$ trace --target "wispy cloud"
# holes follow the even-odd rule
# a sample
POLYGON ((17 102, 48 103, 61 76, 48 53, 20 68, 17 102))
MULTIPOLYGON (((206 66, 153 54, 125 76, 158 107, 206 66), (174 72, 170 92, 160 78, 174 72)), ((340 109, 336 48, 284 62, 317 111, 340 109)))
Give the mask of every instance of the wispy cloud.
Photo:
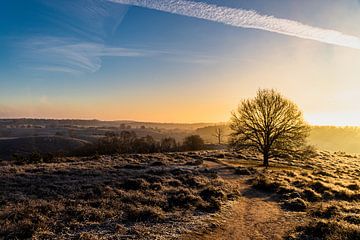
POLYGON ((104 40, 113 34, 121 23, 128 10, 128 6, 122 5, 115 5, 105 0, 82 0, 60 1, 38 0, 50 8, 56 10, 54 14, 49 13, 47 15, 50 21, 61 27, 63 30, 72 32, 91 39, 104 40))
POLYGON ((148 51, 117 47, 110 47, 100 43, 88 42, 65 38, 43 37, 41 38, 35 38, 27 41, 22 45, 23 49, 23 58, 22 56, 23 63, 27 67, 38 70, 52 72, 75 73, 87 72, 90 73, 98 71, 102 65, 102 59, 105 57, 139 57, 153 54, 148 51))
POLYGON ((360 40, 357 36, 348 35, 338 31, 310 26, 296 21, 258 14, 257 12, 250 10, 237 9, 205 3, 182 0, 107 0, 116 3, 137 6, 166 12, 176 14, 203 19, 217 22, 237 27, 258 29, 292 36, 305 39, 309 39, 325 43, 352 48, 356 49, 360 49, 360 40))
POLYGON ((167 50, 141 48, 131 48, 107 46, 104 44, 87 41, 87 42, 69 38, 45 37, 39 37, 30 39, 17 46, 21 48, 21 53, 19 57, 21 66, 27 69, 38 71, 53 73, 64 73, 68 74, 89 73, 94 73, 101 69, 104 57, 155 57, 166 62, 183 63, 205 65, 214 64, 227 58, 217 56, 205 55, 200 52, 190 52, 167 49, 167 50))

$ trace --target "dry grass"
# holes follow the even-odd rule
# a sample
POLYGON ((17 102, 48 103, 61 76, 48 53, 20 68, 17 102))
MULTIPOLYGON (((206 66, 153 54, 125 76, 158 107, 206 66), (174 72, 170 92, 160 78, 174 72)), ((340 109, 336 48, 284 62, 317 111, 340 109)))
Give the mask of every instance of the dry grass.
POLYGON ((206 228, 206 219, 213 213, 219 211, 223 203, 229 198, 233 198, 236 192, 215 174, 200 166, 199 157, 193 153, 174 153, 166 154, 107 156, 103 156, 91 158, 74 158, 64 159, 57 163, 32 164, 19 166, 9 165, 2 166, 0 172, 0 239, 22 239, 26 238, 41 239, 152 239, 174 239, 187 229, 206 228))
POLYGON ((252 186, 256 189, 269 192, 275 194, 285 209, 293 211, 303 211, 307 212, 311 220, 308 226, 302 228, 298 228, 289 239, 327 239, 331 240, 340 239, 360 239, 360 159, 355 156, 348 155, 340 153, 319 152, 317 157, 305 160, 290 159, 274 159, 273 166, 268 169, 258 168, 259 173, 250 180, 252 186))
POLYGON ((205 167, 211 162, 228 169, 231 173, 230 179, 249 179, 254 188, 268 193, 287 211, 302 211, 307 216, 308 224, 298 228, 288 236, 288 239, 310 239, 347 240, 360 239, 360 159, 350 155, 339 153, 319 152, 318 156, 307 160, 289 159, 273 159, 270 168, 264 170, 258 156, 251 153, 237 153, 222 151, 204 151, 163 154, 142 154, 107 156, 97 156, 86 158, 64 158, 55 163, 30 164, 18 166, 3 164, 0 170, 0 239, 21 239, 31 237, 35 239, 176 239, 190 231, 201 232, 211 228, 211 216, 219 212, 226 201, 237 198, 238 192, 231 184, 218 176, 215 169, 205 167))

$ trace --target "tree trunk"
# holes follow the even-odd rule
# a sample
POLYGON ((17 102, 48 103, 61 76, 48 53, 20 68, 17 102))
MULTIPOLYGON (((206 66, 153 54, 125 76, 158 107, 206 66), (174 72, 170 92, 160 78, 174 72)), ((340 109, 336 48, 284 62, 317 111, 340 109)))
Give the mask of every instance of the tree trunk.
POLYGON ((266 167, 270 166, 269 165, 269 157, 268 153, 264 153, 263 156, 263 165, 266 167))

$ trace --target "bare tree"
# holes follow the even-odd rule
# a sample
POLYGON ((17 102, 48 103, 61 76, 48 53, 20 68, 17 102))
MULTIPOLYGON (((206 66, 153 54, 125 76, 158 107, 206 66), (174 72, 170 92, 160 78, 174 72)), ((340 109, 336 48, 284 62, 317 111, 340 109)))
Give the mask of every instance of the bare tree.
POLYGON ((221 144, 224 133, 224 129, 220 127, 217 127, 215 130, 214 136, 217 140, 219 145, 221 144))
POLYGON ((274 90, 260 89, 254 99, 243 100, 238 107, 237 111, 232 113, 230 123, 230 127, 232 131, 230 143, 237 148, 248 148, 258 150, 263 156, 263 165, 268 167, 270 158, 280 154, 295 152, 305 146, 305 140, 309 133, 309 128, 303 119, 302 114, 296 104, 285 98, 279 93, 274 90))
POLYGON ((171 137, 168 137, 161 139, 160 146, 161 151, 166 152, 176 151, 178 148, 178 146, 175 139, 171 137))

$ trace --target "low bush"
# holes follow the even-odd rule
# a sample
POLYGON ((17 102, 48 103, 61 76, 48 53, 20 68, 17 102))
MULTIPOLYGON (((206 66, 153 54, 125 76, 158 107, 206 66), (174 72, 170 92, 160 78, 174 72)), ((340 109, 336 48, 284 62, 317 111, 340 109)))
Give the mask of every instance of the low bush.
POLYGON ((186 165, 193 166, 197 166, 202 165, 204 161, 201 159, 193 159, 191 160, 186 162, 186 165))
POLYGON ((126 179, 121 185, 122 188, 126 190, 139 190, 144 189, 150 184, 143 179, 126 179))
POLYGON ((284 207, 289 210, 292 211, 305 211, 307 209, 308 205, 308 203, 302 199, 300 198, 293 198, 295 199, 290 199, 284 202, 284 207))
POLYGON ((316 192, 310 188, 307 188, 303 190, 302 195, 307 201, 313 202, 318 201, 322 198, 321 194, 320 194, 316 192))
POLYGON ((207 199, 207 202, 204 204, 202 204, 197 206, 197 210, 199 210, 203 212, 208 212, 213 213, 219 211, 221 208, 221 201, 219 199, 213 198, 207 199))
POLYGON ((331 190, 331 188, 323 183, 319 181, 315 181, 315 182, 309 184, 309 187, 313 189, 315 191, 319 193, 325 193, 323 192, 327 191, 331 190))
POLYGON ((271 179, 264 175, 260 175, 253 179, 252 182, 252 187, 254 187, 256 189, 263 191, 271 192, 275 192, 279 189, 280 185, 278 182, 274 181, 271 180, 271 179))
POLYGON ((360 229, 359 227, 345 222, 341 222, 329 220, 321 220, 317 221, 313 221, 305 227, 300 228, 302 233, 300 234, 299 239, 314 239, 335 240, 356 240, 360 239, 360 229))
POLYGON ((203 200, 207 201, 211 201, 211 199, 217 199, 224 200, 226 196, 225 196, 224 192, 220 189, 212 187, 206 187, 205 189, 201 190, 199 194, 203 200))
POLYGON ((189 190, 184 188, 180 188, 176 190, 173 190, 167 193, 168 197, 167 198, 168 208, 171 209, 178 208, 185 209, 189 209, 198 207, 203 205, 203 202, 201 198, 189 190))
POLYGON ((44 163, 42 162, 47 163, 54 162, 55 158, 56 157, 52 154, 50 153, 46 153, 32 152, 34 153, 26 154, 19 154, 17 153, 12 155, 14 163, 18 165, 31 164, 44 163))
POLYGON ((301 198, 301 196, 299 192, 294 191, 292 192, 286 193, 281 195, 281 198, 284 199, 289 200, 287 199, 301 198))
POLYGON ((360 188, 359 184, 355 183, 351 184, 346 187, 351 190, 358 191, 356 190, 360 190, 360 188))
POLYGON ((333 218, 339 215, 340 211, 338 207, 334 206, 329 206, 325 207, 322 205, 320 205, 320 206, 310 211, 310 215, 315 217, 320 218, 328 219, 333 218))
POLYGON ((360 199, 360 193, 354 193, 353 191, 346 189, 337 189, 332 191, 334 195, 334 198, 341 200, 354 201, 359 201, 360 199))
POLYGON ((238 167, 236 168, 235 169, 235 174, 240 175, 251 175, 256 173, 256 170, 253 168, 242 167, 238 167))
POLYGON ((183 142, 182 149, 185 151, 194 151, 204 149, 205 143, 204 145, 204 140, 198 135, 191 135, 187 137, 186 137, 183 142))
POLYGON ((360 225, 360 216, 358 213, 357 215, 353 214, 354 215, 348 215, 343 218, 346 222, 357 225, 360 225))
POLYGON ((129 205, 125 207, 124 220, 122 221, 129 222, 162 222, 165 218, 165 214, 164 212, 160 207, 140 206, 129 205))

